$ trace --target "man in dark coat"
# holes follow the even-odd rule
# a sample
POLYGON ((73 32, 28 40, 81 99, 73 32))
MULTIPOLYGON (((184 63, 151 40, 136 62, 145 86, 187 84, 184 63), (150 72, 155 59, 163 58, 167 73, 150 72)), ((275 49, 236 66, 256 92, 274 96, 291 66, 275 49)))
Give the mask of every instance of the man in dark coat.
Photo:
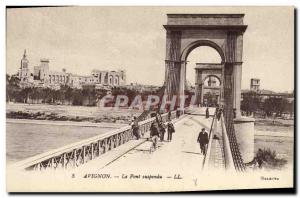
POLYGON ((205 128, 202 128, 202 130, 199 134, 197 140, 198 143, 200 143, 201 154, 205 155, 206 153, 206 145, 207 145, 209 140, 208 138, 208 134, 205 130, 205 128))

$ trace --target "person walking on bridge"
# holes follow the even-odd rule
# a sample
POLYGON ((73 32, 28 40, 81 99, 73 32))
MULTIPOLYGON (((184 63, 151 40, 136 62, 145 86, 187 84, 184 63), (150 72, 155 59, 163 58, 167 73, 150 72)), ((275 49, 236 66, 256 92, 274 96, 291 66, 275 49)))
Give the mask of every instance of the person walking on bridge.
POLYGON ((206 153, 206 145, 207 145, 209 140, 208 139, 208 134, 205 129, 206 128, 202 128, 202 129, 198 136, 197 141, 200 144, 201 154, 205 155, 206 153))
POLYGON ((134 119, 134 120, 132 124, 132 130, 133 134, 136 138, 138 141, 140 138, 140 133, 138 121, 135 116, 134 119))
POLYGON ((164 141, 164 137, 166 129, 166 128, 165 124, 161 121, 159 123, 160 137, 160 141, 163 142, 164 141))
POLYGON ((209 108, 207 106, 206 111, 206 119, 210 118, 209 117, 209 108))
POLYGON ((173 123, 171 121, 170 119, 167 125, 168 135, 167 140, 170 141, 172 140, 172 135, 175 131, 175 129, 173 123))
POLYGON ((151 125, 150 130, 150 137, 152 141, 154 150, 157 148, 158 138, 159 140, 159 129, 158 124, 157 122, 153 122, 151 125))
POLYGON ((217 116, 218 121, 219 121, 223 112, 223 108, 221 106, 219 109, 218 107, 217 116))

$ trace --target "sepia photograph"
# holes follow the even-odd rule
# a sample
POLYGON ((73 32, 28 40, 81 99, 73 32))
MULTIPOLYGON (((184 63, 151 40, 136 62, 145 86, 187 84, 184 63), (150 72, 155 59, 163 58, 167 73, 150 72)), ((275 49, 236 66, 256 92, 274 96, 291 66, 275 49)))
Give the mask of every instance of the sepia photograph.
POLYGON ((295 52, 295 8, 291 6, 240 6, 234 7, 178 6, 174 7, 152 6, 38 6, 14 7, 6 6, 6 84, 5 103, 6 119, 6 192, 13 192, 194 192, 272 189, 294 189, 295 159, 295 52))

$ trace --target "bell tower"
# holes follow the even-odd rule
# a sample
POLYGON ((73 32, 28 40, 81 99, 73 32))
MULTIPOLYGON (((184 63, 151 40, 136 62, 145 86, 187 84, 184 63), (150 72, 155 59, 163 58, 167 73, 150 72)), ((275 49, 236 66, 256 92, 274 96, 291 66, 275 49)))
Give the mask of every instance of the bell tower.
POLYGON ((23 57, 21 61, 21 69, 23 69, 28 68, 28 64, 29 62, 27 58, 26 52, 26 48, 24 51, 23 57))
POLYGON ((28 65, 29 67, 29 62, 27 58, 26 51, 26 50, 25 48, 23 56, 21 60, 21 65, 19 71, 19 78, 21 82, 28 81, 28 79, 30 75, 28 65))

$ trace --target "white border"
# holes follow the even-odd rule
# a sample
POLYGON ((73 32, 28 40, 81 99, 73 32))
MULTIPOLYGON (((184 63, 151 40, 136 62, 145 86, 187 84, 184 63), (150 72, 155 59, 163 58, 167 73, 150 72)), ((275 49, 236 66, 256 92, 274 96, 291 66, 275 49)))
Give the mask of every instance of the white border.
MULTIPOLYGON (((1 197, 7 197, 10 195, 6 193, 5 162, 6 164, 5 155, 5 138, 6 140, 5 131, 5 114, 6 110, 5 105, 5 87, 6 61, 5 63, 6 57, 5 32, 6 31, 5 24, 5 6, 40 5, 93 5, 114 6, 118 5, 129 6, 145 6, 149 5, 156 6, 220 6, 280 6, 294 5, 298 9, 300 6, 300 0, 292 0, 288 1, 284 0, 243 0, 238 1, 232 0, 231 1, 213 0, 198 1, 192 0, 145 0, 141 1, 135 0, 128 0, 125 2, 121 0, 102 0, 101 2, 94 0, 66 0, 62 1, 56 0, 41 1, 35 0, 28 0, 24 1, 14 0, 2 0, 0 3, 0 22, 1 26, 0 31, 0 61, 1 65, 0 74, 3 78, 0 78, 0 98, 3 100, 0 100, 0 108, 1 112, 0 116, 1 128, 1 132, 0 173, 1 176, 0 181, 1 197)), ((299 57, 299 51, 298 49, 296 56, 299 57)), ((296 24, 299 28, 299 19, 296 24)), ((299 133, 296 141, 299 142, 299 133)), ((299 152, 297 152, 297 157, 299 160, 299 152)), ((38 195, 34 197, 41 197, 44 195, 38 195)), ((63 195, 55 195, 58 197, 63 197, 63 195)), ((86 195, 80 195, 80 197, 84 197, 86 195)), ((297 74, 299 77, 299 68, 297 74)), ((102 196, 108 196, 106 195, 99 195, 102 196)), ((298 118, 296 123, 298 124, 298 118)), ((204 196, 203 194, 198 196, 204 196)), ((29 196, 27 195, 21 195, 24 196, 29 196)), ((297 92, 299 91, 297 88, 297 92)))

